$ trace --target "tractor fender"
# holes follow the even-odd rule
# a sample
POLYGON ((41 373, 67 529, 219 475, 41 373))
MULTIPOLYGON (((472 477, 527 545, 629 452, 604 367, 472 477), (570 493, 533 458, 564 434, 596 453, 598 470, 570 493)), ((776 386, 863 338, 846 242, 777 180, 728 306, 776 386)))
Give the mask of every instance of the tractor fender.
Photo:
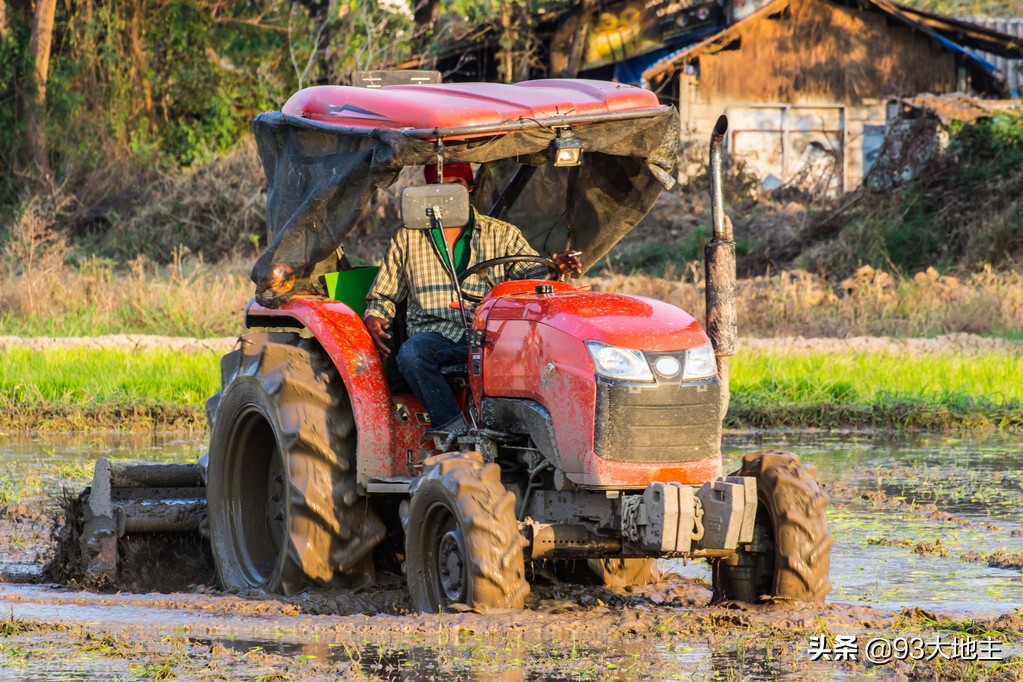
POLYGON ((362 489, 371 479, 391 477, 391 453, 394 447, 395 436, 391 414, 392 408, 389 387, 378 352, 360 316, 344 303, 324 298, 295 297, 277 308, 268 308, 251 299, 246 309, 245 321, 247 327, 292 327, 305 328, 316 338, 335 366, 350 396, 357 433, 357 482, 362 489))

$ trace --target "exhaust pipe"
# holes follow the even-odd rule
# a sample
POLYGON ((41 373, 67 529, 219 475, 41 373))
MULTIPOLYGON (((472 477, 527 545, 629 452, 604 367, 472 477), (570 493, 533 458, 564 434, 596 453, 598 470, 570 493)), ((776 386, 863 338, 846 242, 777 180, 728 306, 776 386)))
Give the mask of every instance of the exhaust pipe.
POLYGON ((705 262, 707 331, 715 350, 721 387, 720 417, 724 421, 730 400, 728 358, 735 354, 737 331, 735 304, 736 290, 736 262, 735 245, 731 220, 724 214, 721 143, 728 128, 728 121, 726 115, 721 115, 715 124, 710 143, 710 159, 711 205, 713 225, 713 239, 705 248, 705 262))

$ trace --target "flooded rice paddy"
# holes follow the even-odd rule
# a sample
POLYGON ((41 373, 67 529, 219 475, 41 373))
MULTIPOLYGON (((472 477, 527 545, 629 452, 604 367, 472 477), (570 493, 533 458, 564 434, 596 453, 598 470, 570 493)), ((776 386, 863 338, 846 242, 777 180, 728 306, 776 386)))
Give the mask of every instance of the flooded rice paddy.
POLYGON ((826 606, 709 607, 709 570, 704 562, 661 561, 661 584, 619 592, 560 584, 538 570, 526 611, 496 614, 411 614, 400 578, 385 575, 381 588, 355 593, 303 594, 288 598, 224 594, 208 585, 177 594, 104 594, 49 585, 39 578, 50 550, 49 525, 63 488, 78 490, 88 483, 95 458, 159 462, 192 462, 205 446, 199 438, 169 434, 149 436, 0 436, 0 679, 332 679, 341 677, 396 679, 859 679, 865 676, 952 679, 989 675, 1004 679, 1021 678, 1023 574, 1014 562, 1023 552, 1023 439, 1018 436, 955 437, 934 435, 892 438, 875 434, 803 435, 769 433, 730 435, 726 440, 726 469, 733 469, 744 452, 773 448, 790 450, 817 466, 819 479, 832 497, 829 520, 835 539, 831 567, 832 593, 826 606), (810 660, 810 637, 857 636, 860 644, 873 637, 990 638, 1002 644, 996 661, 894 661, 878 666, 865 660, 810 660))
MULTIPOLYGON (((961 559, 966 554, 988 555, 1002 548, 1019 554, 1023 547, 1023 439, 1016 437, 966 438, 934 435, 896 438, 865 434, 851 434, 820 436, 765 434, 752 438, 735 438, 725 444, 731 455, 768 448, 787 449, 816 464, 819 478, 832 498, 828 513, 830 528, 835 538, 831 562, 832 602, 870 605, 886 609, 920 607, 959 617, 1004 613, 1023 604, 1023 574, 1018 570, 989 567, 986 562, 961 559)), ((705 564, 697 563, 684 574, 710 578, 705 564)))

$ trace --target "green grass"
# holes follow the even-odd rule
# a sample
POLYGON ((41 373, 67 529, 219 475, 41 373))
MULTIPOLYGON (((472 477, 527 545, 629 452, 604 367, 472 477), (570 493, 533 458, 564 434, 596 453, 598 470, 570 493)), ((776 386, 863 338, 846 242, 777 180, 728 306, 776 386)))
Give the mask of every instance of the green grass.
POLYGON ((858 353, 775 354, 755 351, 734 357, 731 366, 732 401, 729 418, 732 426, 833 428, 847 426, 899 428, 994 428, 1017 429, 1023 426, 1023 384, 1017 380, 1023 370, 1023 353, 985 353, 969 356, 952 354, 924 356, 858 353))
MULTIPOLYGON (((1023 374, 1023 354, 989 352, 968 357, 951 354, 911 357, 891 354, 839 353, 792 354, 756 351, 739 355, 731 360, 732 399, 727 426, 762 428, 920 428, 924 429, 997 428, 1012 430, 1023 429, 1023 383, 1015 379, 1023 374)), ((129 429, 178 427, 204 428, 204 401, 219 389, 219 354, 213 351, 179 353, 157 350, 132 351, 77 348, 42 352, 10 348, 0 354, 0 427, 8 429, 113 428, 129 429)))
POLYGON ((202 423, 205 400, 219 389, 219 354, 213 351, 182 353, 160 350, 142 350, 136 351, 78 348, 44 351, 9 348, 0 353, 0 409, 6 421, 6 428, 114 427, 137 428, 141 425, 193 427, 202 423))

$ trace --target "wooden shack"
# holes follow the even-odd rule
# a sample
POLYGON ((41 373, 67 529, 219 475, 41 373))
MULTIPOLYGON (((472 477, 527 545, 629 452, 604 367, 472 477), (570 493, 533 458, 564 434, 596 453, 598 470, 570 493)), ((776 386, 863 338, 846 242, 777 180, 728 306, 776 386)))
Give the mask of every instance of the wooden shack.
POLYGON ((770 188, 788 185, 834 194, 857 187, 884 141, 888 104, 893 99, 921 94, 970 93, 990 97, 1008 96, 1006 86, 992 66, 964 48, 961 43, 982 40, 1010 54, 1020 49, 1009 37, 949 19, 936 28, 908 9, 884 0, 776 0, 726 30, 679 53, 643 73, 650 87, 680 107, 683 143, 702 150, 718 116, 724 111, 731 121, 727 148, 770 188))

